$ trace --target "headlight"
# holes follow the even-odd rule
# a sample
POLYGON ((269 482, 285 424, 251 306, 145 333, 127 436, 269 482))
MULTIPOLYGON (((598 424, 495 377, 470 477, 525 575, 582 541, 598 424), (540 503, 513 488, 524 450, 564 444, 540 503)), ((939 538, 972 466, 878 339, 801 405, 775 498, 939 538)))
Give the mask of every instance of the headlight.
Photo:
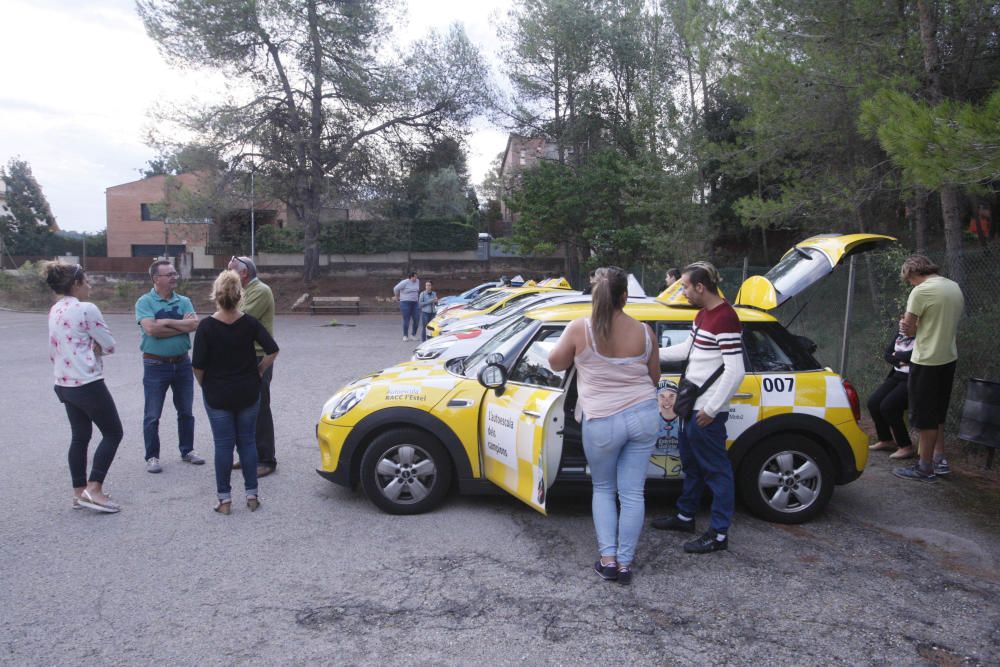
POLYGON ((344 415, 364 399, 370 389, 370 385, 364 385, 364 386, 353 388, 344 393, 339 393, 335 395, 324 405, 323 414, 328 415, 330 419, 336 419, 344 415))
POLYGON ((458 318, 453 317, 449 318, 446 318, 439 323, 438 328, 442 329, 452 324, 458 320, 458 318))
POLYGON ((422 349, 418 348, 415 352, 416 359, 425 360, 434 359, 440 356, 444 349, 440 347, 435 347, 433 348, 422 349))

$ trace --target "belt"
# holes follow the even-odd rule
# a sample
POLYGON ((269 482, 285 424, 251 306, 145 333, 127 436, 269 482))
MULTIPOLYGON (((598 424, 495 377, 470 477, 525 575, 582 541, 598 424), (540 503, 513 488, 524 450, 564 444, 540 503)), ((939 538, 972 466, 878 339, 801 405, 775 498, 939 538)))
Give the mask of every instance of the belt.
POLYGON ((189 357, 186 353, 181 355, 173 356, 163 356, 145 352, 141 355, 143 359, 149 359, 174 364, 180 363, 189 357))

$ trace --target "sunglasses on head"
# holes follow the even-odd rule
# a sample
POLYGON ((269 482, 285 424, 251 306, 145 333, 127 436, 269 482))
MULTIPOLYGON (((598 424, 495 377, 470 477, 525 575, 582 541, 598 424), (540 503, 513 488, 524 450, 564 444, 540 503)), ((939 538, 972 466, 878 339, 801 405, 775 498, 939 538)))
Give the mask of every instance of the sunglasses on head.
POLYGON ((238 262, 244 266, 244 268, 249 268, 249 267, 246 262, 239 257, 234 255, 230 260, 230 264, 234 262, 238 262))

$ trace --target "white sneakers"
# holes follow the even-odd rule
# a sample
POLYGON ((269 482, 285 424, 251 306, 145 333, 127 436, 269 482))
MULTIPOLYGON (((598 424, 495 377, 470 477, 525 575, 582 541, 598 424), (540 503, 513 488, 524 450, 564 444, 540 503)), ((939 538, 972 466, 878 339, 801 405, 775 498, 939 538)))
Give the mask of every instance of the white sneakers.
POLYGON ((146 460, 146 468, 147 472, 152 473, 162 473, 162 468, 159 461, 158 457, 152 457, 146 460))
POLYGON ((405 335, 402 337, 402 341, 406 342, 407 341, 410 339, 405 335))

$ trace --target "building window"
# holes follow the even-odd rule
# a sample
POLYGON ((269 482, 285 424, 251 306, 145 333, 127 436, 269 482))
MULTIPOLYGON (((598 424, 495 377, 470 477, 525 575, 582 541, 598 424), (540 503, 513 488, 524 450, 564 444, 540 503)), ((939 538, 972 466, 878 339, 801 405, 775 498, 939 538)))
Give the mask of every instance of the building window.
POLYGON ((140 203, 140 216, 142 221, 163 221, 165 218, 165 207, 163 203, 140 203))

